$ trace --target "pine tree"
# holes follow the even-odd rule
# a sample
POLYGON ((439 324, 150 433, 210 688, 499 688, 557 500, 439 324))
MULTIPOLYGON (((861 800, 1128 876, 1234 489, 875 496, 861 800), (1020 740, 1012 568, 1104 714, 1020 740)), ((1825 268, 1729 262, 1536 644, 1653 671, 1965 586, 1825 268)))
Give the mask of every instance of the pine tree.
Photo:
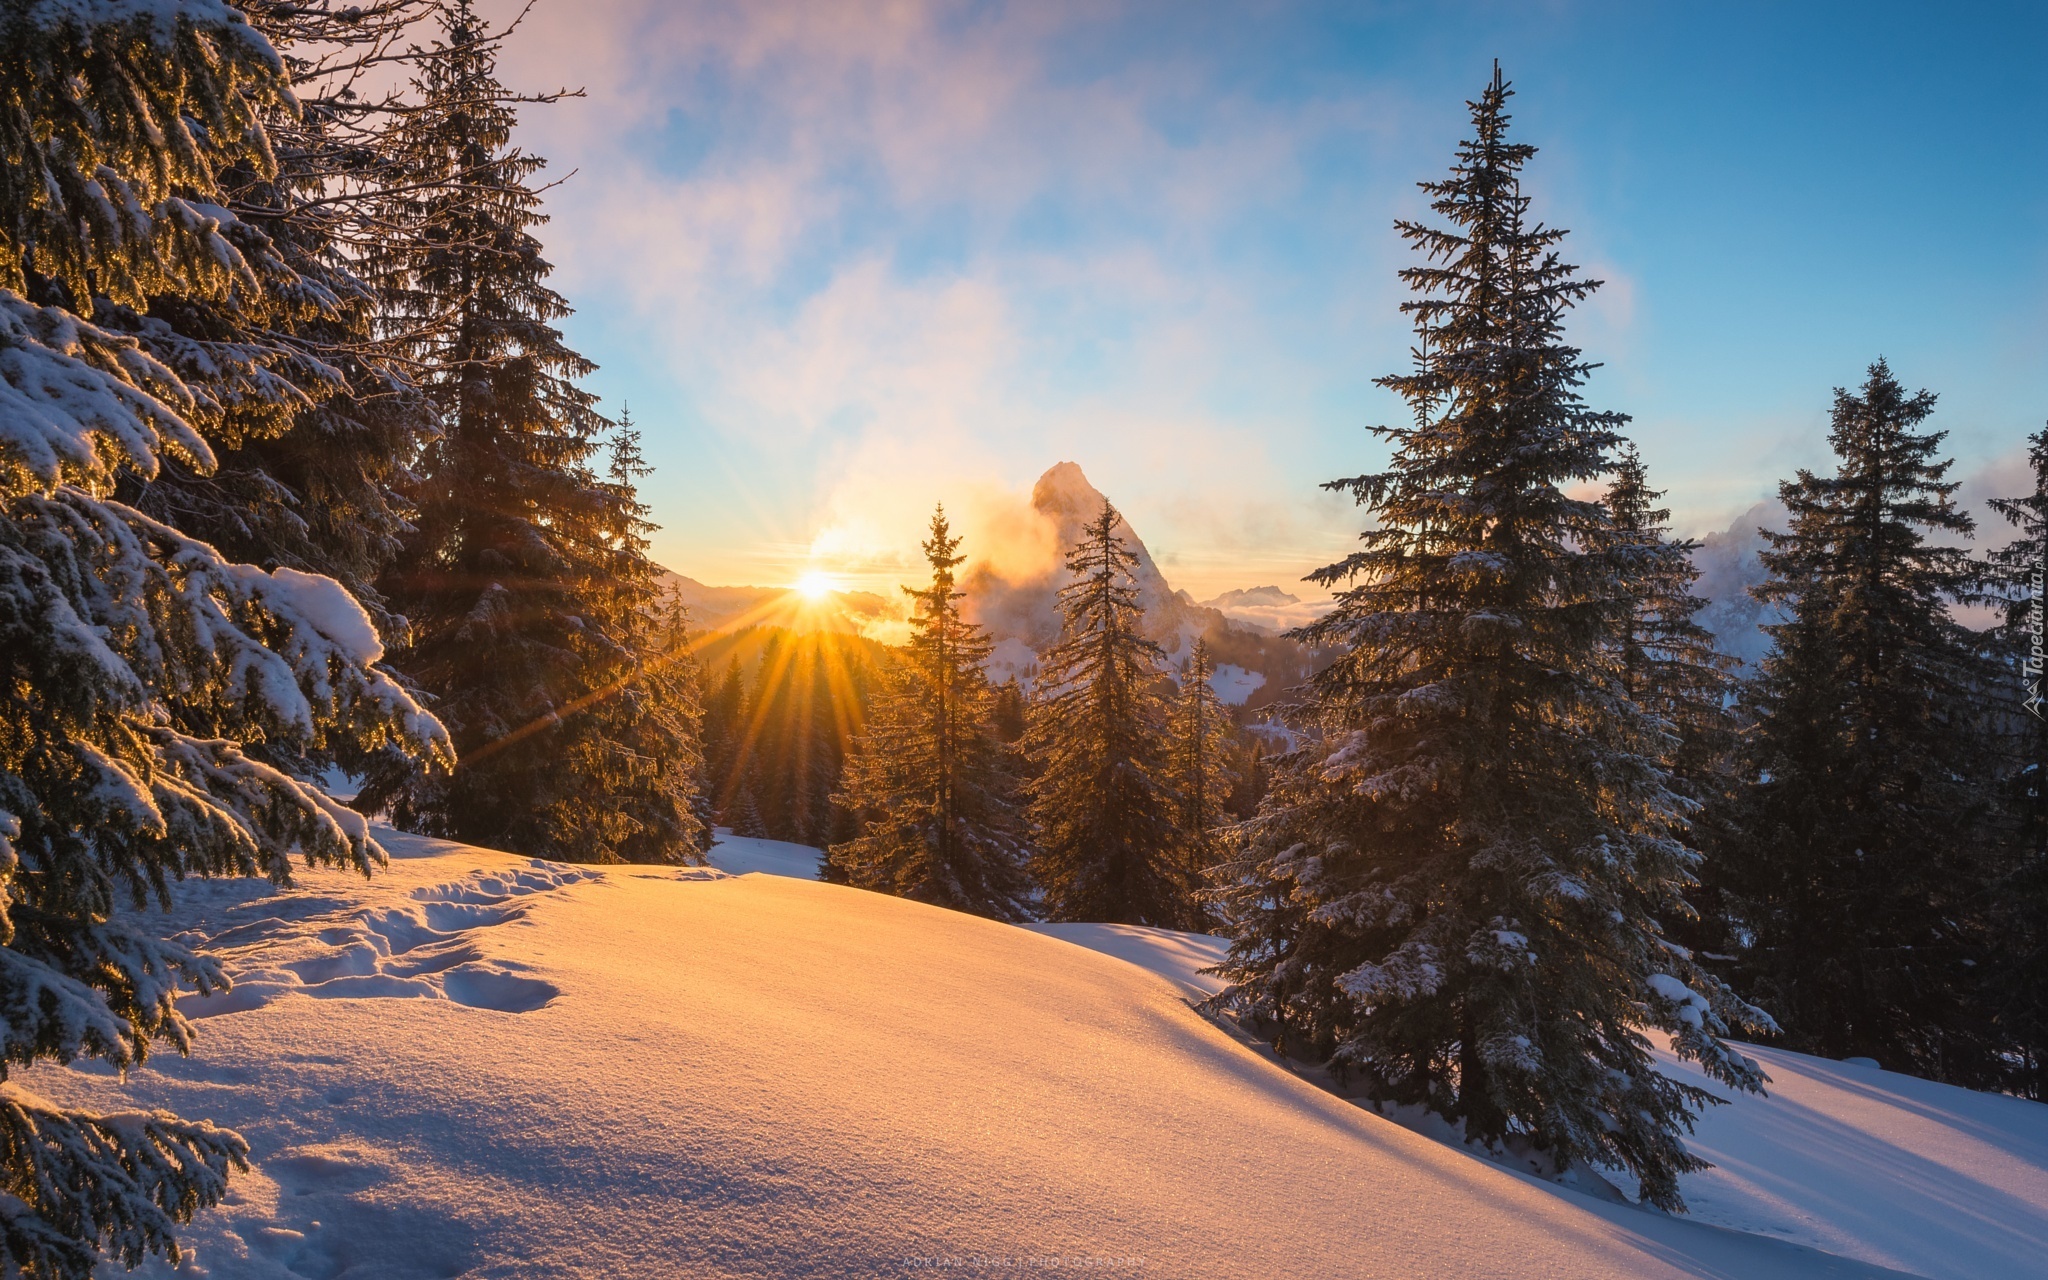
POLYGON ((830 633, 801 634, 775 629, 768 634, 739 722, 725 795, 751 790, 769 837, 821 847, 852 833, 847 816, 832 803, 850 745, 862 730, 875 677, 871 662, 854 642, 830 633))
POLYGON ((1016 677, 1012 676, 996 689, 992 718, 992 723, 999 740, 1006 744, 1014 744, 1022 740, 1026 725, 1026 696, 1016 677))
MULTIPOLYGON (((1698 543, 1668 537, 1669 511, 1655 506, 1664 493, 1651 489, 1638 452, 1632 442, 1621 449, 1605 500, 1618 550, 1628 559, 1623 570, 1636 587, 1632 610, 1619 639, 1622 688, 1637 705, 1663 722, 1671 789, 1689 803, 1696 848, 1710 850, 1728 837, 1724 827, 1734 791, 1735 718, 1728 706, 1737 661, 1716 649, 1713 635, 1695 620, 1706 602, 1691 592, 1699 574, 1691 559, 1698 543)), ((1727 952, 1718 909, 1704 919, 1688 912, 1664 921, 1681 940, 1727 952)), ((1712 893, 1703 887, 1692 890, 1694 895, 1712 893)))
POLYGON ((412 623, 411 639, 393 660, 427 692, 454 736, 462 762, 450 778, 425 774, 390 759, 372 766, 358 802, 387 809, 400 826, 495 847, 575 861, 616 861, 625 824, 611 822, 617 753, 601 718, 577 713, 632 672, 638 660, 614 591, 626 495, 599 480, 591 465, 607 425, 576 381, 593 370, 550 325, 569 308, 544 282, 551 271, 531 230, 544 219, 528 181, 544 162, 511 146, 514 111, 495 73, 496 45, 466 0, 454 0, 441 14, 446 33, 416 85, 421 100, 401 134, 404 164, 423 184, 414 208, 394 214, 416 229, 403 258, 385 265, 384 303, 394 323, 412 332, 426 390, 444 427, 417 464, 415 527, 385 592, 412 623))
POLYGON ((709 794, 713 797, 722 823, 731 825, 731 804, 737 793, 735 766, 739 751, 746 697, 744 677, 740 660, 736 654, 729 662, 723 676, 704 699, 703 748, 709 794))
POLYGON ((1755 993, 1784 1023, 1787 1044, 1829 1057, 1870 1056, 1897 1070, 1963 1083, 1990 1083, 1997 1075, 1976 982, 1985 960, 1982 905, 1990 795, 1981 782, 1996 772, 1977 694, 1997 677, 1948 606, 1970 589, 1977 574, 1961 547, 1928 543, 1926 533, 1968 535, 1973 521, 1949 501, 1957 486, 1938 452, 1944 433, 1915 433, 1935 405, 1931 393, 1907 395, 1880 360, 1857 395, 1837 389, 1829 439, 1839 461, 1833 477, 1803 471, 1779 490, 1792 519, 1787 533, 1768 533, 1763 562, 1771 577, 1754 592, 1787 618, 1768 629, 1774 645, 1743 699, 1756 728, 1749 734, 1740 835, 1710 869, 1732 915, 1742 969, 1755 993))
POLYGON ((2002 617, 1996 636, 2006 668, 1990 702, 2004 705, 2006 764, 2003 770, 2003 856, 1996 860, 1989 894, 1994 953, 1987 979, 1986 1003, 2007 1069, 2004 1087, 2027 1098, 2048 1099, 2048 780, 2048 687, 2044 687, 2044 660, 2048 660, 2043 601, 2048 599, 2048 429, 2029 436, 2028 459, 2035 486, 2026 497, 1991 499, 1992 509, 2018 530, 2015 540, 1987 555, 1986 587, 1976 599, 1993 605, 2002 617))
POLYGON ((1028 918, 1026 854, 1014 783, 992 721, 993 694, 982 665, 993 647, 980 628, 963 618, 954 572, 964 559, 941 506, 933 516, 924 550, 933 575, 929 588, 903 588, 912 599, 911 637, 896 671, 891 672, 849 757, 835 803, 854 816, 859 835, 830 848, 828 862, 842 873, 846 883, 1003 920, 1028 918))
MULTIPOLYGON (((246 743, 293 752, 385 742, 446 760, 447 736, 383 669, 371 619, 332 577, 242 564, 125 500, 174 458, 196 476, 214 468, 228 406, 271 396, 285 414, 308 393, 269 367, 267 354, 224 345, 183 378, 132 331, 171 334, 161 317, 186 307, 220 309, 253 326, 290 312, 318 287, 296 275, 262 232, 230 211, 222 173, 236 166, 275 175, 263 117, 288 102, 285 69, 272 45, 226 7, 7 5, 0 16, 0 691, 0 1071, 91 1055, 126 1069, 161 1042, 188 1053, 195 1033, 174 1005, 180 990, 225 987, 219 963, 186 945, 157 938, 118 906, 168 902, 170 882, 192 875, 262 875, 289 884, 292 856, 366 871, 384 857, 361 817, 249 754, 246 743)), ((85 1280, 103 1255, 131 1268, 153 1254, 178 1260, 175 1226, 218 1200, 249 1150, 239 1135, 167 1114, 108 1116, 54 1105, 0 1083, 0 1273, 85 1280)))
POLYGON ((745 838, 762 839, 771 838, 762 818, 751 788, 743 784, 730 815, 732 832, 737 836, 745 838))
MULTIPOLYGON (((1228 806, 1237 782, 1233 766, 1235 723, 1210 683, 1214 672, 1204 640, 1197 638, 1186 663, 1169 722, 1166 782, 1173 796, 1183 877, 1190 886, 1202 886, 1222 857, 1217 830, 1231 820, 1228 806)), ((1186 917, 1179 927, 1203 933, 1216 923, 1198 893, 1190 895, 1186 917)))
POLYGON ((250 6, 251 22, 281 53, 295 103, 267 104, 260 114, 275 166, 229 165, 219 174, 222 204, 237 215, 219 233, 277 286, 278 302, 262 310, 193 296, 153 298, 146 312, 111 307, 103 322, 131 334, 187 381, 208 382, 210 370, 243 365, 251 377, 218 398, 209 436, 215 445, 215 465, 198 471, 169 456, 148 483, 129 475, 117 492, 128 503, 212 544, 230 558, 335 577, 361 602, 387 636, 401 623, 386 611, 374 583, 396 552, 407 514, 395 493, 406 462, 434 427, 432 408, 410 383, 401 347, 377 332, 376 292, 363 270, 367 248, 383 249, 393 230, 379 212, 384 188, 395 181, 390 124, 404 107, 357 93, 364 71, 384 62, 428 6, 412 0, 343 16, 308 6, 250 6))
POLYGON ((1106 502, 1102 513, 1085 528, 1066 565, 1074 580, 1059 591, 1063 636, 1046 658, 1023 744, 1039 772, 1029 785, 1036 851, 1032 866, 1050 919, 1173 927, 1187 918, 1191 887, 1176 851, 1178 842, 1172 797, 1165 778, 1165 709, 1159 689, 1163 651, 1141 634, 1133 552, 1117 533, 1121 518, 1106 502))
MULTIPOLYGON (((1699 544, 1668 537, 1670 512, 1655 505, 1664 491, 1649 489, 1646 471, 1632 442, 1621 450, 1605 500, 1618 548, 1626 559, 1624 573, 1635 586, 1633 605, 1621 638, 1621 671, 1624 688, 1631 699, 1668 722, 1677 738, 1677 754, 1705 761, 1729 747, 1733 728, 1725 708, 1735 661, 1715 648, 1713 635, 1695 620, 1707 602, 1692 593, 1699 574, 1691 559, 1699 544)), ((1674 772, 1683 780, 1695 771, 1674 765, 1674 772)))
POLYGON ((1249 733, 1240 736, 1237 746, 1236 760, 1232 770, 1235 780, 1227 805, 1228 816, 1234 821, 1242 821, 1253 816, 1264 797, 1268 783, 1264 746, 1257 735, 1249 733))
POLYGON ((1657 1072, 1642 1029, 1659 1026, 1719 1081, 1756 1090, 1760 1069, 1721 1041, 1730 1024, 1761 1019, 1663 937, 1659 920, 1680 914, 1696 855, 1685 844, 1684 800, 1672 791, 1659 721, 1627 697, 1618 652, 1641 589, 1604 506, 1564 491, 1610 471, 1623 417, 1589 409, 1579 391, 1591 367, 1562 338, 1561 315, 1596 287, 1556 254, 1563 233, 1531 221, 1519 174, 1534 148, 1506 140, 1508 89, 1495 69, 1449 179, 1422 185, 1449 228, 1399 223, 1426 261, 1403 270, 1418 335, 1414 372, 1380 379, 1411 404, 1413 426, 1375 428, 1396 447, 1389 471, 1332 482, 1375 514, 1361 551, 1310 576, 1339 590, 1335 610, 1294 636, 1339 656, 1310 682, 1304 714, 1322 736, 1277 761, 1269 793, 1221 879, 1232 936, 1227 1001, 1287 1050, 1325 1058, 1377 1100, 1423 1105, 1461 1124, 1469 1142, 1529 1141, 1562 1168, 1583 1162, 1627 1166, 1650 1203, 1678 1208, 1677 1175, 1702 1166, 1679 1139, 1710 1094, 1657 1072))
POLYGON ((762 652, 759 671, 748 701, 742 771, 746 788, 752 793, 769 837, 810 845, 828 802, 819 787, 838 770, 818 732, 817 651, 810 638, 781 633, 771 636, 762 652))
POLYGON ((710 846, 709 829, 697 815, 703 783, 700 698, 686 609, 676 593, 663 590, 659 569, 647 556, 652 525, 637 488, 649 473, 629 413, 624 413, 611 441, 610 485, 617 524, 607 535, 612 558, 604 582, 602 626, 629 649, 632 662, 608 684, 585 696, 589 722, 571 737, 571 773, 596 782, 600 794, 559 799, 550 823, 566 845, 601 850, 622 861, 636 863, 695 863, 710 846))

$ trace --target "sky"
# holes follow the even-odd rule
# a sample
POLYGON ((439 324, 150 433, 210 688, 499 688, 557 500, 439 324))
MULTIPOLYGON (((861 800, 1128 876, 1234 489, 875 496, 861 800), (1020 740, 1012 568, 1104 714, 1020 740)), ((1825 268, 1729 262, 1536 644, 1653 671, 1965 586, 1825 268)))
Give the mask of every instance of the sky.
POLYGON ((585 97, 527 111, 519 141, 550 160, 544 242, 576 314, 563 323, 572 345, 601 365, 587 385, 644 432, 657 559, 706 583, 782 585, 814 570, 871 590, 920 577, 919 539, 934 502, 945 501, 975 552, 998 556, 1039 473, 1071 459, 1125 512, 1172 582, 1200 597, 1271 582, 1311 596, 1299 577, 1347 552, 1366 515, 1317 485, 1384 465, 1389 448, 1367 430, 1407 414, 1373 379, 1409 364, 1399 271, 1412 257, 1392 224, 1428 213, 1415 184, 1445 172, 1496 57, 1514 87, 1512 135, 1539 148, 1525 175, 1538 218, 1570 230, 1566 256, 1607 284, 1568 320, 1569 337, 1602 365, 1586 389, 1593 406, 1623 411, 1683 534, 1725 529, 1800 467, 1827 467, 1826 409, 1881 354, 1908 388, 1929 387, 1969 495, 2013 489, 2025 436, 2048 420, 2047 4, 1542 3, 913 3, 906 0, 542 0, 508 42, 500 71, 516 88, 583 88, 585 97))

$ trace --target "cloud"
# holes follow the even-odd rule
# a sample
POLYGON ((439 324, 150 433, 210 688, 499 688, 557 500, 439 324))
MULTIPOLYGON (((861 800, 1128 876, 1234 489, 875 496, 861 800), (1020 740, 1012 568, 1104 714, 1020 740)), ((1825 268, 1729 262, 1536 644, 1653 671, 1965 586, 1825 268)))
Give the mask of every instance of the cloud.
MULTIPOLYGON (((1061 457, 1078 457, 1204 590, 1248 584, 1242 573, 1298 577, 1341 538, 1315 488, 1327 368, 1355 359, 1334 345, 1379 330, 1406 344, 1393 306, 1392 238, 1361 238, 1354 260, 1302 261, 1303 217, 1350 222, 1358 208, 1301 200, 1322 149, 1406 145, 1401 103, 1378 90, 1279 95, 1226 82, 1212 34, 1181 40, 1170 11, 1049 3, 1018 5, 851 3, 831 6, 617 1, 541 7, 507 47, 504 72, 515 84, 585 84, 589 99, 530 113, 521 140, 579 172, 547 197, 554 222, 542 232, 570 297, 604 304, 575 321, 605 335, 607 377, 626 384, 658 466, 655 517, 727 541, 726 562, 771 542, 783 558, 831 555, 879 580, 914 549, 933 500, 989 505, 1061 457), (1334 278, 1370 260, 1387 305, 1366 307, 1334 278), (733 513, 722 525, 697 512, 711 505, 733 513)), ((789 576, 794 563, 747 570, 789 576)))

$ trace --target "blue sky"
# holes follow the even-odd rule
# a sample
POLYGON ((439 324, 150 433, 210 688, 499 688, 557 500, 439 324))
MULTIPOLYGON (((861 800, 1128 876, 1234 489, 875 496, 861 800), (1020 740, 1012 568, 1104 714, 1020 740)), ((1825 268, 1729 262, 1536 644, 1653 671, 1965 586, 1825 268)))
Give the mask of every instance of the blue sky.
POLYGON ((1903 381, 1941 393, 1938 417, 1973 492, 2009 486, 2022 436, 2048 419, 2048 6, 1551 4, 574 3, 546 0, 506 52, 507 78, 531 88, 582 84, 587 98, 531 114, 522 137, 563 175, 543 235, 578 314, 566 325, 609 409, 630 401, 658 471, 648 486, 664 562, 709 582, 787 582, 813 564, 872 587, 906 576, 933 500, 960 512, 973 551, 1026 555, 1020 503, 1040 470, 1071 458, 1126 511, 1173 581, 1197 593, 1293 579, 1344 551, 1361 514, 1317 492, 1318 481, 1379 466, 1386 452, 1363 428, 1402 412, 1371 380, 1406 363, 1395 218, 1423 212, 1414 183, 1443 172, 1496 55, 1515 86, 1515 133, 1541 148, 1527 175, 1540 217, 1572 230, 1568 254, 1610 284, 1570 325, 1600 370, 1588 398, 1625 412, 1686 533, 1722 528, 1799 466, 1823 466, 1829 393, 1882 353, 1903 381))

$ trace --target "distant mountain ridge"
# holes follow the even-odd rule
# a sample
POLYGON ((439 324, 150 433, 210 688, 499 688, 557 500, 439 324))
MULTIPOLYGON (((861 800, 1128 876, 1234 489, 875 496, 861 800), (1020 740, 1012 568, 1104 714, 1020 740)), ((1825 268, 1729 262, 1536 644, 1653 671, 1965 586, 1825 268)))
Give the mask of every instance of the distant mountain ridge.
POLYGON ((670 570, 664 570, 664 580, 688 608, 693 631, 718 632, 753 625, 775 626, 797 631, 824 631, 846 634, 862 634, 872 625, 889 617, 887 601, 881 595, 857 590, 832 591, 823 601, 806 599, 785 587, 735 586, 711 586, 670 570))
MULTIPOLYGON (((1140 535, 1120 513, 1117 531, 1137 559, 1134 574, 1146 635, 1160 645, 1175 679, 1197 638, 1205 642, 1216 670, 1212 683, 1225 702, 1253 710, 1273 702, 1307 677, 1316 666, 1313 653, 1280 633, 1313 617, 1321 608, 1273 585, 1233 591, 1204 603, 1171 586, 1140 535)), ((1015 677, 1028 686, 1037 674, 1042 655, 1058 641, 1061 625, 1056 594, 1072 577, 1065 567, 1066 554, 1107 501, 1076 463, 1063 461, 1046 470, 1032 488, 1031 509, 1046 525, 1046 545, 1058 550, 1045 561, 1022 568, 973 559, 974 545, 961 579, 967 617, 983 626, 997 646, 986 667, 997 682, 1015 677)), ((784 587, 712 586, 670 570, 667 580, 689 609, 696 630, 720 634, 754 626, 869 635, 878 624, 901 620, 900 605, 864 590, 832 592, 824 601, 808 600, 784 587)))

